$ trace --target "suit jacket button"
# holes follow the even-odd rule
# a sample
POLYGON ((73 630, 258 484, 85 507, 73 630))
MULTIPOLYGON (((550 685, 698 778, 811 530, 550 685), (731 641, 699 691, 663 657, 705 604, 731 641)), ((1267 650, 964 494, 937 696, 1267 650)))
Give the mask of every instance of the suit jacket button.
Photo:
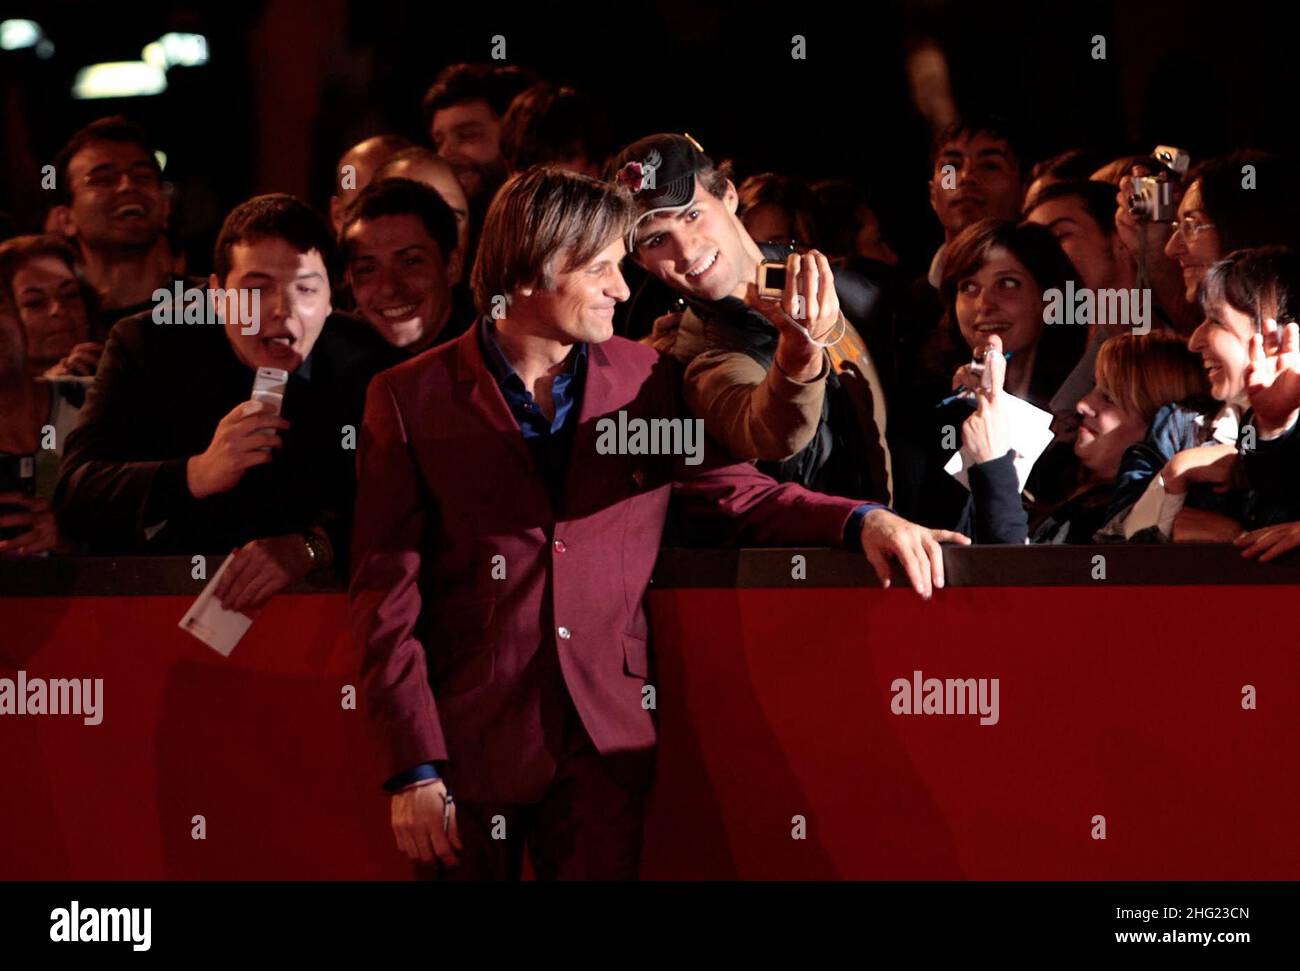
POLYGON ((562 639, 567 640, 571 638, 571 633, 567 627, 561 626, 557 630, 558 636, 562 639))
POLYGON ((553 543, 553 548, 556 553, 562 553, 566 552, 567 548, 565 544, 562 540, 556 539, 553 543))

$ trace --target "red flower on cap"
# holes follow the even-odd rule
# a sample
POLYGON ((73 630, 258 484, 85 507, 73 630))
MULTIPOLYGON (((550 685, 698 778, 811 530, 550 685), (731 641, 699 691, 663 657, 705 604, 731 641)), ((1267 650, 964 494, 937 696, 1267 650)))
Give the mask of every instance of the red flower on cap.
POLYGON ((616 176, 617 182, 627 188, 634 194, 654 185, 654 167, 633 161, 629 162, 620 169, 616 176))

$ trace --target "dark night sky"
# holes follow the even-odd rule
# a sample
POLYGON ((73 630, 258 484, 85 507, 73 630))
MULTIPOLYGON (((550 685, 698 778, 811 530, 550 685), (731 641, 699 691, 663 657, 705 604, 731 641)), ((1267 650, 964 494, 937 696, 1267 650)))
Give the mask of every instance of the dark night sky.
MULTIPOLYGON (((327 3, 339 12, 311 137, 315 156, 300 160, 315 202, 324 203, 333 160, 347 144, 376 131, 395 130, 420 139, 419 98, 440 67, 461 59, 486 59, 494 33, 506 36, 508 61, 530 67, 553 80, 587 88, 608 101, 619 136, 628 140, 656 130, 689 130, 715 156, 735 159, 739 176, 762 170, 854 178, 873 191, 888 233, 913 257, 926 251, 938 234, 925 200, 928 130, 910 102, 903 64, 908 43, 932 37, 945 51, 958 107, 994 109, 1019 123, 1029 137, 1030 160, 1076 145, 1094 146, 1116 155, 1162 142, 1184 145, 1198 157, 1248 145, 1296 150, 1288 24, 1274 8, 1213 4, 897 2, 836 6, 764 1, 713 6, 696 0, 646 0, 618 5, 427 3, 410 0, 281 0, 307 29, 327 3), (807 37, 807 60, 790 58, 792 34, 807 37), (1107 60, 1093 61, 1091 37, 1107 37, 1107 60)), ((0 88, 5 102, 4 149, 9 176, 0 187, 0 206, 25 217, 24 156, 40 165, 77 126, 100 114, 123 110, 150 125, 173 160, 168 172, 208 199, 209 212, 278 186, 256 184, 257 137, 258 99, 250 76, 247 34, 271 6, 263 2, 90 4, 42 1, 26 14, 11 0, 5 16, 32 16, 56 42, 56 58, 40 63, 29 52, 0 54, 0 88), (195 29, 208 35, 214 59, 204 68, 172 73, 170 91, 158 98, 76 103, 66 93, 76 68, 95 61, 136 58, 141 47, 167 29, 195 29)), ((309 53, 291 31, 276 56, 301 59, 309 53)), ((272 118, 275 127, 311 124, 310 118, 272 118)))

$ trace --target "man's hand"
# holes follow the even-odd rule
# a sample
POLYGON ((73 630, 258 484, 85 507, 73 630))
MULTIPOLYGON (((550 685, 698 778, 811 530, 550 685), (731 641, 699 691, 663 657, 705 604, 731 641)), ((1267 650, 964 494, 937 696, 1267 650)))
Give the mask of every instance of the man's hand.
POLYGON ((956 375, 955 381, 974 382, 978 402, 977 411, 967 418, 962 427, 963 450, 978 464, 1005 456, 1010 449, 1007 419, 1004 410, 1000 405, 1005 378, 1006 364, 999 336, 993 335, 982 349, 984 365, 982 373, 977 376, 972 374, 968 365, 956 375))
POLYGON ((1262 332, 1251 337, 1248 363, 1245 374, 1246 390, 1253 411, 1256 429, 1263 437, 1273 437, 1289 428, 1300 414, 1300 326, 1293 322, 1280 329, 1277 320, 1270 319, 1263 322, 1262 332))
POLYGON ((767 318, 778 331, 778 344, 774 358, 782 371, 794 380, 806 382, 814 379, 821 373, 825 350, 812 342, 826 340, 834 334, 840 321, 840 306, 834 284, 833 272, 826 257, 815 249, 805 254, 791 253, 787 259, 785 285, 780 303, 757 299, 750 304, 767 318))
POLYGON ((1260 562, 1270 562, 1300 546, 1300 522, 1289 522, 1275 525, 1243 533, 1234 540, 1236 546, 1242 548, 1242 557, 1251 558, 1258 557, 1260 562))
POLYGON ((876 509, 867 514, 863 523, 862 540, 863 549, 884 588, 891 585, 890 559, 896 559, 903 567, 915 590, 925 599, 929 599, 933 589, 944 587, 943 564, 941 542, 951 542, 969 546, 970 540, 962 534, 952 531, 926 528, 911 522, 886 509, 876 509))
POLYGON ((310 573, 316 566, 308 550, 305 538, 300 534, 290 534, 251 541, 232 553, 233 560, 213 594, 227 610, 246 612, 259 610, 276 593, 310 573))
POLYGON ((1216 492, 1226 492, 1234 486, 1238 468, 1238 451, 1234 444, 1217 444, 1194 447, 1180 451, 1171 458, 1162 471, 1165 492, 1174 495, 1186 493, 1191 482, 1210 483, 1216 492))
POLYGON ((90 376, 95 374, 104 349, 104 344, 93 342, 77 343, 66 357, 45 371, 45 375, 49 377, 76 376, 90 376))
POLYGON ((0 553, 8 553, 16 555, 30 555, 58 548, 62 544, 54 515, 47 500, 15 492, 2 492, 0 496, 0 506, 20 506, 21 510, 0 513, 0 528, 27 527, 26 531, 10 539, 0 540, 0 553))
POLYGON ((432 782, 415 786, 394 794, 391 805, 391 823, 398 848, 413 860, 431 864, 435 858, 450 868, 460 865, 457 853, 463 849, 459 835, 455 801, 451 803, 449 814, 449 828, 444 832, 444 804, 448 793, 444 781, 438 778, 432 782))
POLYGON ((247 469, 273 461, 273 449, 283 445, 278 432, 289 428, 289 423, 275 414, 271 406, 262 402, 246 401, 237 406, 221 420, 206 451, 189 459, 186 468, 187 486, 196 499, 228 491, 236 486, 247 469))

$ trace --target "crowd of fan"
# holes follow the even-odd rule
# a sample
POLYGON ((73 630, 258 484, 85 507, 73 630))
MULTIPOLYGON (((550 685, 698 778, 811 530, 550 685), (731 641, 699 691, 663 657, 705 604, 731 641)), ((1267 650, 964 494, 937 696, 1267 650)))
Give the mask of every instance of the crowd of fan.
POLYGON ((261 195, 236 206, 221 226, 208 278, 191 278, 168 240, 169 194, 148 133, 121 117, 101 119, 75 134, 56 158, 58 192, 41 232, 0 242, 0 555, 242 552, 237 608, 251 608, 315 568, 346 565, 355 473, 354 440, 372 375, 457 336, 500 307, 478 286, 479 234, 491 198, 512 173, 547 164, 625 186, 640 216, 622 265, 632 298, 618 309, 618 333, 651 344, 681 365, 687 402, 719 449, 820 492, 881 501, 923 525, 961 530, 979 544, 1221 540, 1267 560, 1300 546, 1300 358, 1297 182, 1287 159, 1254 149, 1200 162, 1181 174, 1153 155, 1107 159, 1081 147, 1028 167, 1013 132, 995 118, 966 119, 937 134, 928 175, 931 204, 945 238, 928 267, 902 266, 865 193, 852 183, 760 173, 738 183, 688 135, 653 135, 617 151, 597 101, 517 69, 460 64, 444 71, 423 101, 431 148, 382 134, 351 147, 340 160, 328 219, 291 195, 261 195), (1016 466, 1013 396, 1052 414, 1052 441, 1025 480, 1016 466), (1077 322, 1044 312, 1056 294, 1087 293, 1123 313, 1077 322), (258 367, 291 372, 280 413, 248 401, 258 367), (788 280, 780 299, 763 299, 754 285, 759 262, 784 261, 788 280), (1152 177, 1170 193, 1171 217, 1153 219, 1132 201, 1152 177), (178 295, 195 289, 221 326, 190 326, 178 295), (943 470, 957 449, 967 456, 968 487, 943 470), (248 327, 241 294, 259 293, 257 327, 248 327), (689 177, 694 195, 665 204, 689 177))

